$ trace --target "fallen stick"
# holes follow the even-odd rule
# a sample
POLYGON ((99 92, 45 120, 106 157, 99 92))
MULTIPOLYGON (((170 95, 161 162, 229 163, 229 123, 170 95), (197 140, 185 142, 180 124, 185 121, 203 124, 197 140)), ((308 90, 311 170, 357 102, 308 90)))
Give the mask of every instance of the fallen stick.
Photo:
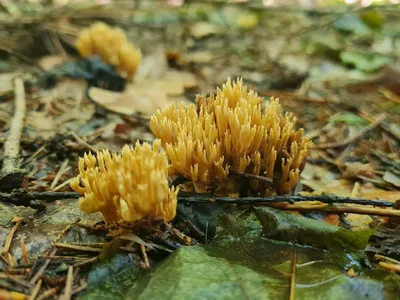
POLYGON ((70 300, 72 295, 72 288, 74 279, 73 274, 73 268, 74 267, 70 266, 68 267, 68 271, 66 283, 64 294, 64 295, 62 298, 62 300, 70 300))
POLYGON ((23 128, 26 108, 24 84, 23 79, 19 77, 14 80, 15 88, 15 112, 12 120, 8 137, 4 145, 4 156, 2 169, 0 173, 0 187, 4 190, 9 190, 20 187, 21 182, 25 173, 24 169, 20 169, 19 157, 20 145, 20 140, 23 128))
POLYGON ((337 203, 341 203, 367 205, 386 207, 394 207, 395 203, 389 201, 379 200, 371 200, 359 198, 350 198, 327 195, 305 196, 293 195, 295 196, 283 196, 261 197, 244 197, 238 198, 224 197, 220 197, 210 194, 180 192, 178 195, 178 201, 182 203, 221 203, 244 204, 253 204, 253 205, 273 203, 285 203, 294 204, 295 202, 316 201, 329 204, 337 203))
POLYGON ((282 210, 294 211, 303 212, 319 212, 342 213, 350 213, 359 214, 372 215, 392 217, 400 217, 400 210, 363 207, 339 206, 325 204, 317 205, 290 204, 286 204, 278 207, 275 206, 273 207, 282 210))
POLYGON ((29 192, 23 189, 17 189, 10 193, 0 193, 0 200, 6 202, 21 206, 25 206, 34 208, 41 209, 43 205, 38 204, 33 201, 38 200, 48 202, 65 199, 71 199, 71 198, 75 199, 79 198, 79 194, 72 192, 55 192, 51 191, 47 192, 29 192))

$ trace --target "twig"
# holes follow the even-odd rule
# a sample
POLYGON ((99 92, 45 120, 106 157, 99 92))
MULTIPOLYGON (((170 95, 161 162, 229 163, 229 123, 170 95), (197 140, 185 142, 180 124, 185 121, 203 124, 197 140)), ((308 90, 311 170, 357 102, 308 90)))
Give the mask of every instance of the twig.
POLYGON ((22 240, 21 238, 20 243, 21 241, 21 246, 22 258, 25 264, 29 264, 30 263, 26 248, 23 238, 22 240))
POLYGON ((55 288, 50 289, 46 291, 41 295, 36 299, 38 300, 43 300, 55 295, 58 291, 60 289, 59 287, 55 287, 55 288))
POLYGON ((192 245, 193 243, 192 239, 188 236, 181 232, 177 229, 168 223, 164 222, 164 224, 171 233, 179 240, 184 244, 187 245, 192 245))
POLYGON ((43 274, 46 269, 50 263, 52 259, 51 257, 55 255, 57 251, 57 248, 55 248, 51 251, 50 256, 47 260, 46 258, 46 260, 42 267, 41 267, 35 275, 31 278, 30 282, 31 284, 35 284, 35 283, 43 274))
POLYGON ((385 262, 379 262, 379 266, 380 266, 386 269, 393 271, 400 272, 400 265, 398 264, 389 263, 385 262))
POLYGON ((293 254, 292 269, 291 279, 290 290, 290 295, 289 300, 294 300, 295 298, 295 287, 296 283, 295 278, 296 271, 297 257, 296 248, 296 244, 294 244, 293 254))
POLYGON ((88 149, 94 153, 98 152, 98 150, 89 144, 77 135, 75 132, 71 131, 70 133, 78 143, 84 146, 88 149))
POLYGON ((6 242, 3 249, 1 253, 2 255, 8 253, 11 246, 12 241, 15 233, 19 226, 23 220, 22 218, 16 217, 15 217, 13 221, 15 222, 15 224, 11 230, 7 237, 6 242))
POLYGON ((72 295, 79 293, 85 289, 86 289, 87 285, 87 282, 83 282, 80 286, 72 290, 72 295))
POLYGON ((54 188, 53 190, 52 188, 52 192, 55 192, 59 190, 65 186, 71 183, 74 179, 75 178, 70 178, 54 188))
POLYGON ((22 279, 17 277, 17 276, 8 275, 6 278, 11 281, 25 288, 30 290, 34 288, 36 286, 32 284, 31 283, 26 281, 22 279))
POLYGON ((35 300, 40 290, 42 284, 42 280, 40 279, 37 284, 30 297, 29 300, 35 300))
POLYGON ((32 206, 32 201, 35 200, 52 201, 66 199, 75 199, 79 198, 79 194, 72 192, 54 192, 50 191, 46 192, 28 192, 23 189, 18 189, 10 193, 0 193, 0 200, 17 205, 28 206, 32 206))
POLYGON ((98 248, 83 246, 75 245, 64 243, 55 243, 54 246, 65 249, 70 250, 80 251, 87 252, 94 252, 99 253, 103 251, 103 249, 102 248, 98 248))
POLYGON ((73 267, 71 266, 68 267, 68 272, 65 289, 63 300, 70 300, 72 295, 72 291, 73 279, 73 267))
POLYGON ((71 229, 73 225, 79 222, 80 222, 80 218, 78 218, 78 219, 71 223, 67 225, 64 229, 56 238, 52 243, 52 247, 56 243, 71 229))
POLYGON ((0 260, 2 260, 6 265, 10 265, 10 263, 0 252, 0 260))
POLYGON ((234 171, 230 171, 230 174, 240 176, 242 176, 246 178, 253 179, 257 179, 255 180, 271 183, 274 181, 272 179, 264 176, 257 175, 245 173, 238 172, 234 171))
POLYGON ((55 186, 56 186, 60 179, 63 174, 68 170, 67 166, 68 168, 69 159, 65 159, 55 177, 54 178, 53 182, 51 183, 50 190, 53 190, 55 186))
POLYGON ((9 135, 4 145, 4 156, 2 169, 0 173, 0 186, 4 189, 10 189, 19 187, 24 174, 23 170, 19 168, 20 164, 19 162, 20 140, 24 124, 25 112, 26 108, 25 97, 24 83, 22 78, 19 77, 14 80, 15 86, 15 109, 14 116, 11 122, 9 135))
POLYGON ((374 259, 377 259, 386 260, 392 263, 396 264, 400 264, 400 261, 397 260, 392 258, 388 257, 378 254, 377 253, 374 257, 374 259))
POLYGON ((262 197, 244 197, 240 198, 222 197, 218 197, 211 194, 192 193, 180 192, 178 195, 178 201, 184 203, 214 203, 212 202, 221 203, 244 204, 261 204, 285 202, 292 204, 296 202, 311 201, 316 201, 329 204, 338 203, 345 203, 386 207, 394 207, 395 203, 389 201, 379 200, 371 200, 359 198, 350 198, 327 195, 305 196, 301 196, 297 195, 293 196, 284 196, 262 197))
POLYGON ((97 261, 98 259, 98 257, 95 257, 91 258, 81 262, 79 262, 73 265, 74 268, 85 266, 89 264, 91 264, 97 261))
POLYGON ((308 212, 315 211, 323 212, 342 213, 351 213, 358 214, 375 215, 393 217, 400 217, 400 210, 375 208, 361 207, 339 206, 323 204, 319 205, 309 205, 297 204, 289 205, 288 204, 281 206, 277 207, 278 209, 292 211, 308 212))
POLYGON ((144 265, 146 269, 150 268, 150 266, 148 258, 145 247, 143 244, 140 244, 140 248, 143 256, 144 261, 144 265))
POLYGON ((346 146, 358 140, 364 136, 364 135, 378 126, 379 126, 382 121, 386 118, 386 114, 381 114, 376 120, 366 127, 359 132, 356 136, 348 138, 341 142, 331 143, 316 145, 313 147, 316 149, 320 149, 337 148, 346 146))

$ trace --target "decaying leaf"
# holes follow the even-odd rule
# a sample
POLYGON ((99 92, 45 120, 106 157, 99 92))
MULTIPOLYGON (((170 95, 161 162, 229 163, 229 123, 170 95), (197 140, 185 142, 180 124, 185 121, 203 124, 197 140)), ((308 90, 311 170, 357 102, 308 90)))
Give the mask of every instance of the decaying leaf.
POLYGON ((157 89, 152 89, 142 88, 138 86, 129 85, 124 92, 115 92, 94 87, 91 87, 88 91, 88 95, 91 100, 111 111, 127 115, 131 115, 137 112, 148 113, 152 113, 169 105, 169 101, 167 97, 166 92, 159 88, 157 89))

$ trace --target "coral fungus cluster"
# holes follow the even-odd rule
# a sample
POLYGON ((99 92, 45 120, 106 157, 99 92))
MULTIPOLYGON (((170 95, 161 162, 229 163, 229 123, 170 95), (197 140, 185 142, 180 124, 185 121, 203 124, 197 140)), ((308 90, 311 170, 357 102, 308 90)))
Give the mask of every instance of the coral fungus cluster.
POLYGON ((115 153, 111 154, 106 150, 98 152, 96 156, 87 154, 79 160, 79 174, 71 183, 71 188, 82 196, 79 200, 80 209, 86 213, 101 212, 106 222, 110 223, 123 221, 132 222, 145 217, 160 218, 166 221, 172 220, 176 215, 177 196, 178 190, 168 187, 168 163, 166 153, 161 149, 160 142, 156 141, 152 146, 146 143, 142 145, 137 142, 135 148, 125 146, 120 154, 115 153))
MULTIPOLYGON (((203 95, 197 97, 197 107, 193 105, 188 106, 173 104, 169 107, 156 113, 151 120, 151 127, 155 135, 160 138, 170 158, 173 172, 181 174, 194 183, 195 188, 200 191, 212 188, 216 184, 229 186, 230 192, 237 192, 241 185, 229 180, 228 176, 231 170, 241 172, 268 177, 272 180, 274 189, 280 193, 288 193, 295 187, 299 180, 300 173, 304 166, 306 156, 312 145, 308 137, 304 136, 302 129, 296 130, 295 126, 296 120, 292 113, 281 114, 281 108, 278 100, 273 98, 267 103, 252 90, 248 90, 241 80, 232 83, 229 79, 215 95, 207 97, 203 95)), ((268 194, 272 191, 264 184, 253 180, 250 188, 260 194, 268 194)))
POLYGON ((128 78, 132 77, 136 72, 141 61, 142 57, 140 50, 135 48, 133 45, 128 42, 125 34, 120 28, 112 28, 101 22, 97 22, 90 27, 82 31, 79 35, 76 42, 76 47, 81 56, 86 57, 93 55, 99 55, 104 62, 115 66, 120 73, 128 78))

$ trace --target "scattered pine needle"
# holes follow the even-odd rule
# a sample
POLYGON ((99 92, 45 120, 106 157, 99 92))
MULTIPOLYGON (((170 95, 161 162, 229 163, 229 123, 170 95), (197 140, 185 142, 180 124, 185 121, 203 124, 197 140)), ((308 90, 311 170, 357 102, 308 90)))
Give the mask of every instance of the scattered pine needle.
POLYGON ((42 283, 42 279, 39 279, 37 284, 30 297, 29 300, 35 300, 40 290, 42 283))
POLYGON ((379 266, 380 266, 386 269, 391 271, 400 272, 400 264, 396 264, 384 262, 379 262, 379 266))
POLYGON ((55 287, 55 288, 50 289, 46 291, 41 295, 36 299, 38 300, 43 300, 51 297, 57 294, 58 290, 60 289, 59 287, 55 287))
POLYGON ((8 235, 6 241, 5 245, 1 253, 3 255, 9 252, 9 250, 11 246, 14 235, 22 221, 23 221, 23 219, 19 217, 15 217, 14 216, 13 221, 15 224, 8 235))
POLYGON ((69 266, 68 271, 66 283, 64 295, 63 300, 70 300, 72 295, 72 291, 73 279, 74 279, 73 274, 73 267, 71 266, 69 266))
POLYGON ((50 187, 50 190, 54 190, 54 189, 59 181, 62 175, 70 169, 69 165, 68 167, 69 161, 69 159, 65 159, 62 164, 53 181, 50 187))
POLYGON ((293 252, 292 267, 291 281, 290 288, 290 300, 294 300, 295 298, 295 288, 296 284, 295 277, 296 271, 297 257, 296 244, 294 244, 293 252))
POLYGON ((38 271, 32 278, 30 281, 30 283, 35 284, 37 280, 41 277, 46 269, 50 263, 52 259, 51 257, 55 255, 57 251, 57 248, 54 248, 51 252, 49 256, 50 256, 45 262, 43 265, 38 271))
POLYGON ((144 262, 144 266, 146 269, 150 268, 150 266, 146 250, 144 245, 142 244, 140 244, 140 248, 143 256, 144 262))
POLYGON ((30 262, 27 252, 25 244, 23 239, 21 239, 21 246, 22 258, 25 264, 29 264, 30 262))

